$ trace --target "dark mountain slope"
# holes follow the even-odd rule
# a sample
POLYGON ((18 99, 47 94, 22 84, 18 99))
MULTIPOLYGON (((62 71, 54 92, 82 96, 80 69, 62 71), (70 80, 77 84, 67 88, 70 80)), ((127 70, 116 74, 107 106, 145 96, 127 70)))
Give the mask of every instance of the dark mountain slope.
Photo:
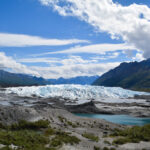
POLYGON ((93 83, 93 85, 98 85, 114 87, 118 86, 120 87, 137 90, 150 91, 150 59, 140 62, 122 63, 122 64, 114 69, 110 70, 110 71, 104 74, 93 83))
POLYGON ((49 83, 45 80, 45 79, 32 76, 23 74, 19 74, 11 73, 6 71, 0 70, 0 86, 3 87, 21 86, 25 86, 38 85, 45 85, 49 83))

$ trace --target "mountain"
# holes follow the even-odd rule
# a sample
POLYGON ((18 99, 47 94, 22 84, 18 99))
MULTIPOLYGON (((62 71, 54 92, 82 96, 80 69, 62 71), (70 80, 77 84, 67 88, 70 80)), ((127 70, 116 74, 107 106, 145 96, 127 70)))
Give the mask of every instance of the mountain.
POLYGON ((80 76, 76 77, 67 79, 64 78, 52 79, 47 80, 53 84, 77 84, 86 85, 90 85, 97 79, 98 79, 99 76, 80 76))
POLYGON ((145 60, 140 62, 138 62, 122 63, 117 67, 111 70, 104 74, 93 83, 93 85, 116 87, 121 87, 129 89, 145 91, 150 91, 150 59, 145 60))
POLYGON ((79 76, 74 78, 64 79, 66 78, 52 79, 45 79, 41 77, 39 78, 37 77, 24 74, 11 73, 3 70, 0 70, 0 87, 8 87, 25 86, 39 85, 56 84, 79 84, 83 85, 87 84, 89 85, 93 83, 99 76, 79 76))
POLYGON ((40 77, 40 78, 33 76, 23 74, 19 74, 11 73, 6 71, 0 70, 0 87, 5 87, 20 86, 25 86, 40 85, 45 85, 51 83, 49 82, 43 78, 40 77))

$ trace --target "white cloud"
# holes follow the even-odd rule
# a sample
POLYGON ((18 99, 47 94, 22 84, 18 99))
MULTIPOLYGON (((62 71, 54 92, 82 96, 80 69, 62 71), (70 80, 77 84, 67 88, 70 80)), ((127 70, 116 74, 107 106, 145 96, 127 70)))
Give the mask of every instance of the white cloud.
POLYGON ((92 61, 96 60, 94 61, 102 60, 106 60, 116 58, 118 57, 120 53, 118 52, 113 52, 115 53, 105 55, 103 56, 104 55, 100 56, 92 57, 90 58, 94 60, 92 61))
POLYGON ((67 40, 59 39, 49 39, 36 36, 27 35, 21 34, 12 34, 4 33, 0 33, 0 46, 3 47, 18 47, 35 46, 53 46, 66 45, 80 43, 90 43, 86 40, 72 39, 67 40))
MULTIPOLYGON (((33 70, 39 73, 42 77, 47 78, 57 78, 62 77, 67 78, 79 76, 85 76, 100 75, 109 70, 119 65, 119 62, 107 63, 101 63, 97 60, 94 58, 88 59, 84 59, 80 56, 69 56, 63 59, 61 58, 49 58, 45 57, 39 58, 31 58, 21 59, 17 60, 20 62, 29 63, 47 63, 50 65, 47 67, 43 67, 35 66, 29 67, 33 70)), ((119 54, 115 53, 109 56, 110 57, 117 57, 117 55, 119 54)))
POLYGON ((97 44, 93 45, 84 46, 78 47, 80 46, 76 47, 72 47, 72 48, 60 51, 52 52, 37 54, 33 56, 41 56, 49 54, 68 54, 83 53, 104 54, 107 52, 115 51, 120 50, 132 50, 136 48, 134 46, 130 46, 125 44, 97 44))
POLYGON ((31 69, 26 66, 16 62, 13 58, 6 56, 5 53, 1 52, 0 53, 0 69, 9 69, 16 73, 33 74, 32 75, 40 76, 40 74, 38 72, 31 69))
POLYGON ((79 76, 87 76, 98 75, 102 75, 104 73, 117 66, 121 63, 118 62, 114 62, 116 63, 101 63, 93 64, 95 63, 81 64, 75 64, 59 66, 49 67, 32 67, 32 69, 40 73, 43 77, 48 78, 57 78, 62 77, 67 78, 79 76))
POLYGON ((150 43, 149 45, 150 37, 150 8, 146 5, 132 4, 128 6, 122 6, 121 4, 115 3, 111 0, 57 0, 39 0, 43 5, 53 7, 53 9, 63 16, 74 16, 80 18, 80 19, 85 21, 90 24, 96 28, 100 31, 102 31, 106 32, 110 34, 112 38, 119 38, 121 37, 124 41, 133 45, 138 49, 143 51, 145 53, 143 53, 146 58, 150 57, 150 43))
POLYGON ((70 65, 79 64, 83 64, 94 63, 98 61, 94 61, 96 60, 92 58, 90 59, 86 59, 86 60, 84 59, 80 56, 76 56, 70 55, 72 56, 69 56, 63 59, 62 58, 46 57, 30 58, 28 58, 18 59, 17 62, 24 63, 45 63, 50 65, 51 66, 57 66, 58 64, 61 65, 70 65))
POLYGON ((29 58, 17 59, 18 62, 23 63, 48 63, 46 64, 55 63, 59 63, 60 60, 57 58, 53 58, 49 57, 51 58, 47 57, 42 57, 40 58, 29 58))
POLYGON ((144 58, 142 54, 143 53, 137 53, 135 57, 132 57, 132 60, 136 61, 140 61, 144 60, 144 58))
POLYGON ((17 62, 11 57, 6 56, 5 53, 1 52, 0 53, 0 69, 7 69, 12 71, 13 72, 18 73, 29 74, 34 75, 40 77, 40 76, 46 78, 56 78, 63 77, 67 78, 79 76, 83 76, 100 75, 113 68, 120 64, 119 62, 107 63, 103 63, 95 62, 94 59, 88 60, 86 60, 79 56, 69 56, 69 57, 64 59, 58 58, 43 58, 23 59, 18 60, 17 62), (27 63, 32 62, 30 63, 37 62, 44 62, 49 64, 49 67, 31 66, 27 66, 20 63, 18 62, 25 62, 27 63), (54 63, 60 63, 60 65, 59 66, 54 63))

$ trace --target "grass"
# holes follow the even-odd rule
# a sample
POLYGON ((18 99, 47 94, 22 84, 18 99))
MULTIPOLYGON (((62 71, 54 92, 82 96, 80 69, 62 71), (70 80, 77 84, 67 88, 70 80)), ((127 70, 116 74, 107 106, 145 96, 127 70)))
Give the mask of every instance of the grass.
POLYGON ((63 132, 59 130, 51 128, 49 121, 45 120, 41 120, 34 122, 30 122, 24 121, 22 120, 15 124, 13 124, 9 126, 5 126, 1 124, 0 125, 0 144, 2 144, 6 146, 6 147, 0 149, 3 150, 12 150, 10 147, 11 143, 12 144, 19 147, 18 148, 17 150, 57 150, 58 145, 59 147, 63 145, 64 144, 69 144, 73 145, 74 144, 78 144, 80 141, 81 140, 74 136, 71 136, 69 133, 63 132), (45 145, 50 145, 49 147, 45 147, 45 145))
POLYGON ((120 137, 113 141, 114 144, 118 144, 133 143, 139 143, 141 141, 150 141, 150 123, 149 125, 145 125, 141 127, 137 126, 131 127, 133 128, 128 128, 124 130, 115 130, 115 132, 110 136, 118 137, 118 136, 120 137))
POLYGON ((94 135, 94 134, 89 133, 86 133, 82 134, 82 136, 90 140, 97 142, 99 141, 99 137, 94 135))

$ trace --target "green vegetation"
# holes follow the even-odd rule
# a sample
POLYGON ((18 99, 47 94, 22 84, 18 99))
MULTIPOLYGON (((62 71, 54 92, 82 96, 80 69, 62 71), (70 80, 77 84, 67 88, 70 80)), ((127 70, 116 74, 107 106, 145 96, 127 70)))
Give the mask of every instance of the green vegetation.
POLYGON ((110 150, 117 150, 114 148, 110 148, 110 150))
POLYGON ((52 147, 56 147, 64 145, 63 144, 63 143, 68 144, 72 144, 70 145, 77 144, 80 142, 80 138, 79 140, 78 138, 74 136, 70 136, 69 133, 58 131, 60 132, 56 132, 56 136, 51 140, 50 144, 52 147))
POLYGON ((100 150, 100 147, 94 146, 94 150, 100 150))
MULTIPOLYGON (((113 148, 104 147, 103 150, 116 150, 117 149, 113 148)), ((94 150, 102 150, 101 148, 94 146, 94 150)))
POLYGON ((79 126, 79 123, 78 122, 75 124, 70 121, 69 121, 65 118, 61 116, 58 116, 59 121, 63 123, 64 123, 65 126, 68 126, 66 125, 73 127, 71 128, 75 128, 79 126))
POLYGON ((109 150, 109 148, 108 147, 104 147, 103 150, 109 150))
POLYGON ((1 148, 0 150, 13 150, 13 149, 8 147, 8 146, 1 148))
POLYGON ((0 129, 15 130, 29 129, 36 130, 43 128, 47 128, 48 127, 50 122, 46 120, 39 120, 35 122, 28 122, 24 120, 20 120, 19 122, 11 125, 10 126, 4 125, 0 123, 0 129))
POLYGON ((139 143, 141 141, 150 141, 150 123, 149 125, 145 125, 141 127, 137 126, 130 128, 128 128, 124 130, 118 130, 116 129, 114 133, 110 136, 114 136, 114 137, 118 136, 120 137, 113 141, 114 144, 118 144, 133 143, 139 143))
POLYGON ((117 149, 113 148, 104 147, 103 150, 115 150, 117 149))
POLYGON ((89 133, 86 133, 82 134, 82 136, 93 141, 98 142, 99 141, 99 137, 94 135, 94 134, 89 133))
POLYGON ((108 141, 106 140, 105 140, 104 143, 110 145, 112 144, 108 141))
POLYGON ((9 126, 0 124, 0 144, 2 144, 6 146, 6 147, 0 149, 3 150, 12 150, 10 147, 11 143, 12 144, 18 147, 17 150, 56 150, 56 149, 64 144, 69 144, 73 145, 74 144, 78 144, 80 141, 81 140, 74 136, 71 136, 69 133, 63 132, 62 131, 51 128, 49 121, 45 120, 41 120, 34 122, 30 122, 24 121, 22 120, 15 124, 13 124, 9 126), (48 145, 47 147, 45 146, 48 145))
POLYGON ((28 150, 30 150, 32 148, 33 150, 37 150, 37 148, 42 148, 44 149, 42 150, 47 150, 43 147, 47 144, 48 144, 48 138, 47 138, 43 135, 34 131, 24 130, 20 130, 18 131, 0 131, 0 143, 8 146, 12 144, 17 146, 21 148, 23 148, 23 147, 28 150))
POLYGON ((34 122, 28 122, 24 120, 20 120, 22 121, 17 122, 19 123, 13 124, 9 127, 13 130, 28 129, 37 130, 43 128, 48 128, 49 124, 49 121, 47 120, 41 120, 34 122))

